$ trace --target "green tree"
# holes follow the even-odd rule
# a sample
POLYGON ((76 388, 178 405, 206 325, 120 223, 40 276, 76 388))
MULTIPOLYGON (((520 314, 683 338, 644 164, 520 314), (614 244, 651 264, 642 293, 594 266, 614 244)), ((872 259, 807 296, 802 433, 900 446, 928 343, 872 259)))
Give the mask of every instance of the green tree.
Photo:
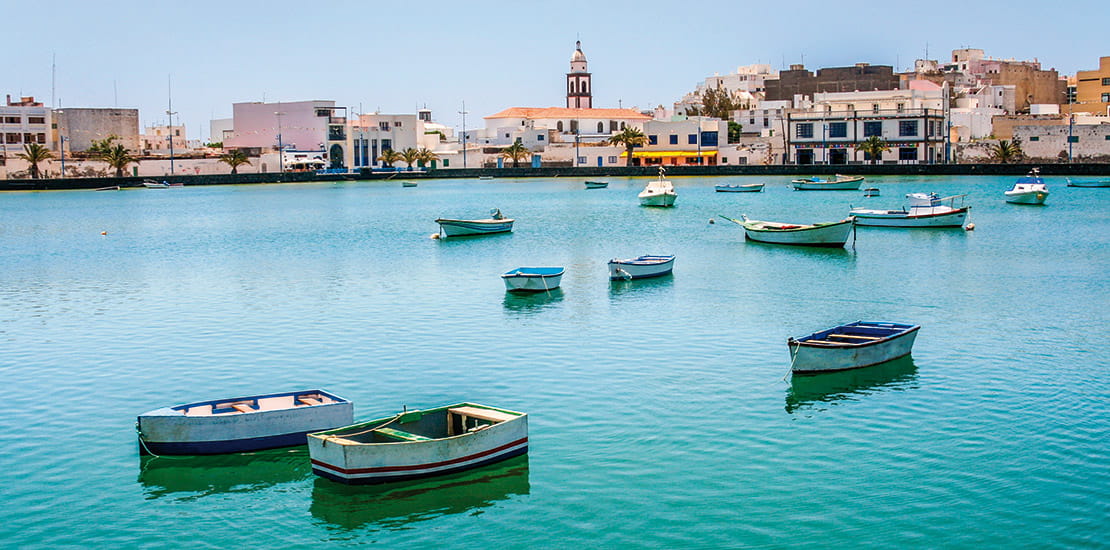
POLYGON ((741 123, 729 120, 728 123, 728 143, 732 144, 739 143, 741 139, 742 127, 741 123))
POLYGON ((242 164, 250 165, 251 163, 248 157, 243 151, 237 149, 235 150, 229 151, 219 157, 219 161, 231 166, 231 174, 237 174, 237 168, 242 164))
POLYGON ((15 155, 30 164, 30 172, 32 179, 40 179, 40 170, 38 164, 54 157, 53 153, 43 146, 36 143, 24 144, 24 152, 15 155))
POLYGON ((1004 164, 1021 160, 1024 156, 1020 140, 1016 139, 1012 141, 1001 140, 990 148, 990 158, 996 162, 1004 164))
POLYGON ((531 151, 520 142, 517 141, 502 151, 501 156, 512 161, 514 169, 515 168, 519 167, 519 161, 527 158, 531 151))
POLYGON ((434 161, 440 158, 436 153, 426 148, 420 148, 417 152, 417 160, 420 166, 425 167, 430 165, 434 161))
POLYGON ((711 88, 696 92, 698 105, 694 105, 687 108, 687 114, 691 116, 705 116, 718 118, 724 120, 731 118, 731 113, 737 110, 744 109, 750 106, 746 101, 742 101, 737 95, 731 93, 719 84, 716 88, 711 88))
POLYGON ((111 134, 102 140, 93 140, 87 151, 89 155, 95 158, 101 158, 110 152, 113 147, 113 141, 118 140, 119 136, 111 134))
POLYGON ((409 170, 411 170, 413 165, 418 161, 420 155, 418 150, 413 148, 405 148, 400 154, 400 160, 404 161, 407 165, 409 170))
POLYGON ((129 150, 123 144, 117 144, 99 155, 99 158, 108 164, 108 166, 116 170, 115 177, 123 177, 125 169, 131 164, 139 164, 138 159, 132 156, 129 150))
POLYGON ((632 127, 626 127, 625 129, 609 138, 607 142, 611 145, 617 145, 624 146, 626 150, 627 156, 626 166, 633 166, 633 149, 636 147, 643 147, 647 142, 647 138, 640 129, 632 127))
POLYGON ((402 158, 401 155, 397 152, 391 149, 385 149, 382 153, 376 160, 382 162, 385 166, 389 167, 393 167, 393 164, 403 159, 402 158))
POLYGON ((854 148, 858 151, 863 151, 870 159, 871 164, 875 164, 877 160, 880 160, 883 152, 890 150, 889 146, 880 136, 870 136, 854 148))

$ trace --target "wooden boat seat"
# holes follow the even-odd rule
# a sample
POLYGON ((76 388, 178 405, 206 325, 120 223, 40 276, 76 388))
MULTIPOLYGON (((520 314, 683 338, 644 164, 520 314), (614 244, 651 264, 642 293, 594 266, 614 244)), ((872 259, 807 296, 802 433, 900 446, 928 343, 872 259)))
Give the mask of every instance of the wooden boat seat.
POLYGON ((308 396, 300 396, 297 398, 298 404, 311 406, 316 405, 320 405, 324 402, 314 397, 308 396))
POLYGON ((427 437, 387 427, 374 429, 374 432, 389 438, 401 441, 425 441, 431 439, 427 437))
POLYGON ((865 340, 870 341, 883 339, 879 337, 866 336, 862 336, 843 334, 832 334, 828 336, 831 338, 839 338, 850 339, 865 340))
POLYGON ((487 409, 483 409, 474 407, 465 406, 447 409, 449 413, 472 418, 487 420, 493 422, 501 422, 518 418, 514 415, 500 412, 487 409))
POLYGON ((243 403, 236 403, 231 405, 231 409, 232 408, 241 413, 245 413, 254 412, 255 410, 248 405, 243 403))
POLYGON ((808 344, 831 345, 835 345, 842 346, 848 344, 853 344, 854 342, 831 341, 829 340, 804 340, 799 342, 802 343, 808 344))

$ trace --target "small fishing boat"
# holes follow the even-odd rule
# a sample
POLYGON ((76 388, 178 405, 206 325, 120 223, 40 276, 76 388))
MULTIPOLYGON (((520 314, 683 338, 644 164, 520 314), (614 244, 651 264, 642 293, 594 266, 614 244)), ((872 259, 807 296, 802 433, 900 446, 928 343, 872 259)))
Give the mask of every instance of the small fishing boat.
POLYGON ((377 484, 449 474, 494 463, 527 453, 528 447, 528 418, 524 413, 472 403, 462 403, 425 410, 406 411, 396 415, 309 435, 308 440, 312 469, 315 474, 344 484, 377 484))
POLYGON ((477 219, 469 220, 440 218, 435 220, 440 227, 440 237, 472 236, 511 232, 515 219, 505 218, 499 209, 491 209, 491 217, 487 219, 477 219))
POLYGON ((413 181, 401 181, 402 187, 408 188, 411 187, 417 187, 417 182, 413 181))
POLYGON ((854 226, 854 218, 850 217, 840 221, 810 224, 791 224, 776 222, 749 220, 746 216, 742 216, 742 221, 733 219, 722 215, 721 217, 738 224, 744 228, 746 240, 775 244, 826 247, 843 247, 854 226))
POLYGON ((233 453, 306 444, 306 434, 353 423, 353 405, 349 400, 321 390, 300 391, 212 400, 156 409, 139 415, 137 425, 141 452, 159 455, 192 455, 233 453))
POLYGON ((563 267, 519 267, 501 275, 508 292, 543 292, 558 288, 565 270, 563 267))
POLYGON ((796 374, 811 374, 840 371, 874 365, 909 355, 920 326, 887 322, 857 321, 817 332, 798 338, 789 337, 787 342, 791 357, 791 371, 796 374))
POLYGON ((1105 188, 1110 187, 1110 179, 1100 180, 1093 180, 1073 181, 1066 177, 1067 185, 1069 187, 1092 188, 1105 188))
POLYGON ((670 207, 674 205, 677 195, 672 183, 664 178, 665 169, 660 165, 658 179, 651 182, 638 195, 641 206, 670 207))
POLYGON ((585 183, 585 189, 597 189, 606 188, 610 182, 606 181, 591 181, 587 180, 585 183))
POLYGON ((625 280, 638 279, 662 276, 672 273, 675 255, 646 255, 631 259, 613 259, 608 262, 609 271, 611 280, 625 280))
POLYGON ((837 174, 832 178, 821 178, 817 177, 792 180, 792 184, 795 190, 858 190, 864 179, 864 176, 848 176, 837 174))
POLYGON ((171 183, 164 181, 159 182, 154 180, 147 179, 142 181, 142 185, 147 188, 152 189, 162 189, 174 187, 183 187, 183 183, 178 182, 176 183, 171 183))
POLYGON ((743 184, 737 185, 733 184, 725 185, 715 185, 715 192, 762 192, 764 188, 764 183, 757 183, 755 184, 743 184))
POLYGON ((884 210, 857 208, 851 210, 850 215, 856 218, 856 224, 862 226, 907 227, 961 227, 969 214, 970 206, 963 205, 966 194, 942 197, 934 193, 911 193, 906 195, 910 207, 897 210, 884 210))
POLYGON ((864 197, 875 197, 880 195, 880 188, 870 187, 864 189, 864 197))
POLYGON ((121 188, 118 184, 114 186, 110 186, 98 188, 94 189, 94 191, 116 191, 121 190, 121 188))
POLYGON ((480 176, 479 175, 478 180, 483 181, 490 181, 495 179, 493 178, 495 177, 486 175, 487 176, 480 176))
POLYGON ((1040 177, 1038 168, 1033 168, 1027 175, 1017 180, 1012 188, 1004 193, 1007 203, 1040 205, 1044 203, 1049 194, 1047 187, 1042 178, 1040 177))

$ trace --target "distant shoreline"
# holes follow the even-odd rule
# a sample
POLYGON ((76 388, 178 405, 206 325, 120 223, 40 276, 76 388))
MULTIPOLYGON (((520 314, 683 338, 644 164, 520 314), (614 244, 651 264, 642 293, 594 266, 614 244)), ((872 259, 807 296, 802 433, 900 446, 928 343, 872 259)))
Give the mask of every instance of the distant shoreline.
MULTIPOLYGON (((383 172, 364 170, 360 173, 338 174, 318 174, 310 172, 260 173, 142 177, 71 178, 0 180, 0 191, 21 191, 34 190, 44 184, 47 190, 95 189, 114 186, 140 188, 143 180, 179 182, 187 186, 356 181, 373 180, 465 179, 489 176, 496 178, 516 178, 653 177, 658 174, 658 166, 639 167, 556 167, 484 168, 383 172)), ((667 176, 805 176, 843 174, 873 176, 901 175, 928 176, 956 175, 961 176, 1020 176, 1037 166, 1043 176, 1110 176, 1110 164, 1102 163, 1066 164, 966 164, 792 165, 666 166, 667 176)))

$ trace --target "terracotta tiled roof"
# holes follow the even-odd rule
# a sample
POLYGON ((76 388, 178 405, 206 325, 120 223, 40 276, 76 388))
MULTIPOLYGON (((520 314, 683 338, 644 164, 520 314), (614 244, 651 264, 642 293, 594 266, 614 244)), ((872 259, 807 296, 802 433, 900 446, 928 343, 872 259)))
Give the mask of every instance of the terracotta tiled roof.
POLYGON ((651 120, 651 116, 645 115, 633 109, 581 109, 557 107, 542 108, 513 107, 483 118, 487 119, 510 118, 543 119, 600 119, 651 120))

